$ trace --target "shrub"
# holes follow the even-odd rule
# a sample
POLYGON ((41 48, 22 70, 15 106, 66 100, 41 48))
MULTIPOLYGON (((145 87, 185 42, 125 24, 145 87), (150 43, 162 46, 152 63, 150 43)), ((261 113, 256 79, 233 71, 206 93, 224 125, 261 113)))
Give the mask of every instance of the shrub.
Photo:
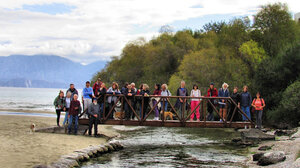
POLYGON ((268 118, 269 119, 276 123, 283 123, 287 124, 291 126, 297 126, 300 120, 300 80, 298 80, 293 83, 287 87, 285 91, 283 92, 281 101, 280 102, 276 109, 272 110, 267 114, 268 118))

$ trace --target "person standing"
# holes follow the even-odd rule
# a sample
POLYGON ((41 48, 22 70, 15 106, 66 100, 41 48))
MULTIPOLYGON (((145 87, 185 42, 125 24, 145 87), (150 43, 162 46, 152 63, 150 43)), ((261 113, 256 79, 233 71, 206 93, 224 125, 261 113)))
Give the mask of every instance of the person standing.
MULTIPOLYGON (((235 105, 232 103, 230 104, 231 108, 230 106, 230 111, 229 115, 230 115, 232 116, 229 116, 228 119, 231 119, 231 117, 232 117, 232 122, 233 121, 238 121, 240 120, 239 117, 240 116, 238 112, 236 110, 235 114, 233 114, 235 107, 234 109, 235 105), (233 118, 232 115, 234 115, 233 118)), ((230 97, 231 97, 234 102, 239 106, 240 106, 240 94, 238 92, 238 88, 236 87, 234 87, 233 91, 230 97)))
MULTIPOLYGON (((170 90, 169 92, 167 84, 162 84, 161 96, 172 96, 170 90)), ((168 107, 168 103, 167 99, 169 98, 163 98, 161 101, 161 108, 164 108, 164 111, 167 111, 168 107), (164 101, 164 105, 163 103, 164 101)))
POLYGON ((101 78, 98 78, 96 82, 94 83, 93 88, 94 95, 97 95, 98 93, 99 88, 100 88, 102 83, 101 78))
POLYGON ((98 103, 100 107, 100 115, 99 119, 103 119, 104 115, 103 117, 104 114, 103 113, 105 107, 104 103, 104 99, 107 91, 105 85, 105 83, 102 83, 100 87, 97 92, 98 95, 96 96, 98 103))
MULTIPOLYGON (((133 108, 135 112, 137 109, 137 99, 139 98, 135 97, 133 99, 133 108)), ((136 94, 139 94, 137 92, 137 88, 135 87, 135 83, 132 82, 131 84, 131 88, 133 89, 136 94)), ((135 117, 135 116, 133 113, 132 117, 132 121, 135 117)))
MULTIPOLYGON (((243 91, 240 96, 240 105, 243 112, 247 115, 250 120, 251 120, 250 107, 252 103, 252 99, 251 95, 248 91, 248 87, 246 86, 244 86, 243 89, 243 91)), ((243 114, 243 121, 247 121, 248 120, 243 114)))
MULTIPOLYGON (((153 93, 154 96, 160 96, 161 94, 161 88, 160 84, 155 84, 155 89, 153 93)), ((154 120, 159 120, 159 110, 157 105, 154 110, 155 114, 155 116, 154 120)), ((158 100, 155 98, 152 99, 153 107, 158 103, 158 100)))
POLYGON ((70 109, 71 97, 72 93, 71 92, 67 92, 67 94, 65 100, 65 117, 63 122, 63 126, 65 126, 66 121, 68 124, 69 107, 70 109))
MULTIPOLYGON (((213 107, 214 106, 216 105, 216 101, 214 99, 210 99, 207 101, 210 101, 211 103, 208 102, 207 105, 207 109, 208 113, 207 118, 208 121, 214 121, 213 107), (212 107, 211 102, 212 103, 213 105, 212 107)), ((215 83, 211 82, 210 85, 209 89, 208 89, 206 97, 216 97, 218 96, 218 92, 216 88, 215 89, 214 84, 215 83)))
MULTIPOLYGON (((226 120, 227 112, 227 104, 225 99, 219 99, 219 114, 221 118, 220 117, 220 121, 224 121, 226 120)), ((227 83, 223 83, 222 88, 219 89, 218 93, 218 97, 228 97, 230 96, 228 88, 229 85, 227 83)))
POLYGON ((192 113, 190 117, 190 121, 194 121, 194 117, 196 113, 197 122, 201 121, 200 120, 200 117, 199 106, 196 108, 196 106, 200 103, 201 99, 197 97, 201 97, 201 91, 199 90, 197 85, 195 83, 193 86, 193 90, 192 88, 190 96, 194 98, 191 99, 191 112, 194 111, 195 107, 196 109, 194 113, 192 113))
POLYGON ((97 137, 98 129, 98 123, 100 112, 100 106, 97 102, 97 99, 95 98, 93 98, 93 102, 90 104, 88 109, 88 113, 90 117, 89 118, 89 129, 88 133, 90 137, 92 133, 92 128, 94 125, 94 136, 97 137))
POLYGON ((78 96, 78 92, 74 85, 75 84, 70 84, 70 88, 68 89, 66 93, 67 95, 67 92, 71 92, 71 100, 73 100, 74 93, 75 95, 76 93, 78 96))
POLYGON ((59 121, 60 123, 60 117, 61 111, 65 110, 65 103, 64 92, 62 91, 60 91, 58 96, 55 99, 53 104, 54 104, 56 110, 57 118, 57 126, 61 127, 60 126, 59 121))
POLYGON ((143 84, 142 89, 140 93, 141 96, 142 94, 142 99, 144 99, 143 109, 142 108, 142 103, 142 101, 140 106, 141 108, 139 108, 143 110, 141 110, 140 113, 140 118, 143 119, 145 118, 147 111, 147 107, 148 109, 150 99, 149 96, 150 95, 149 86, 147 84, 143 84))
POLYGON ((75 135, 77 134, 78 126, 78 115, 80 114, 81 110, 81 105, 79 100, 78 102, 78 95, 76 94, 74 94, 73 100, 71 102, 69 112, 69 118, 68 133, 71 134, 73 122, 74 119, 74 125, 75 129, 74 133, 75 135))
MULTIPOLYGON (((84 113, 85 111, 86 113, 89 106, 92 102, 92 98, 94 98, 95 97, 93 91, 94 90, 90 87, 90 83, 88 80, 86 83, 86 87, 83 89, 82 94, 82 98, 84 113)), ((88 118, 87 112, 86 114, 85 112, 84 117, 84 118, 88 118)))
POLYGON ((118 83, 114 82, 113 82, 111 87, 107 90, 107 94, 110 94, 110 97, 109 95, 107 102, 108 100, 109 105, 109 109, 112 110, 112 111, 108 118, 110 119, 114 119, 113 118, 114 109, 111 108, 113 107, 116 102, 117 104, 118 97, 116 96, 122 93, 120 92, 118 83))
POLYGON ((134 96, 136 93, 132 87, 131 85, 128 85, 124 95, 125 95, 128 101, 129 102, 125 101, 124 100, 125 104, 125 119, 127 120, 129 120, 133 117, 131 116, 135 117, 134 116, 133 112, 131 108, 133 106, 134 100, 134 96))
MULTIPOLYGON (((186 98, 178 98, 176 102, 176 105, 174 105, 178 108, 179 108, 180 113, 180 117, 183 117, 184 118, 183 108, 187 109, 186 108, 187 106, 186 102, 186 98), (185 104, 185 107, 182 106, 185 104)), ((188 95, 188 91, 185 87, 185 81, 181 81, 180 86, 177 90, 177 94, 175 95, 180 96, 190 96, 188 95)))
POLYGON ((265 102, 263 98, 261 98, 260 92, 257 92, 256 94, 256 98, 253 100, 252 105, 254 109, 255 107, 256 121, 256 127, 259 129, 261 129, 262 125, 262 117, 263 109, 265 106, 265 102))

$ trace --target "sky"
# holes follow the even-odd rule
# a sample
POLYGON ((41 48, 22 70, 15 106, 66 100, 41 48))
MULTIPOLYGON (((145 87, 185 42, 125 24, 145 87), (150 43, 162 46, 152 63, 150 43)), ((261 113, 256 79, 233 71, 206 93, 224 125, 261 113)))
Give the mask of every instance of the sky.
MULTIPOLYGON (((251 20, 252 17, 259 10, 261 5, 278 2, 278 0, 2 0, 0 3, 0 56, 19 55, 17 54, 30 55, 40 54, 61 56, 83 64, 87 64, 95 61, 104 60, 109 61, 112 56, 118 56, 122 53, 122 48, 129 42, 137 39, 143 36, 147 41, 159 34, 159 30, 161 26, 168 25, 172 27, 175 31, 189 28, 193 30, 201 29, 203 25, 212 21, 229 21, 234 18, 249 16, 251 20)), ((287 3, 292 15, 296 13, 300 12, 300 0, 281 0, 282 3, 287 3)))

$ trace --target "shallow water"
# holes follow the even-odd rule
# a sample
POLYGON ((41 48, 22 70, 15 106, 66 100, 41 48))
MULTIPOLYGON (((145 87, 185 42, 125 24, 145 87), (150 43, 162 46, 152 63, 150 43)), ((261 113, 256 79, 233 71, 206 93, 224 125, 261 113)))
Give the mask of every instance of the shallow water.
MULTIPOLYGON (((50 117, 54 118, 55 117, 56 119, 57 115, 56 114, 42 113, 35 113, 19 112, 10 112, 0 111, 0 115, 12 115, 27 116, 42 117, 50 117)), ((62 115, 61 118, 65 116, 63 115, 62 115)))
MULTIPOLYGON (((55 108, 54 107, 53 102, 55 98, 58 94, 60 90, 62 90, 66 93, 66 89, 62 89, 42 88, 24 88, 4 87, 0 87, 0 91, 1 95, 0 100, 0 109, 19 110, 35 111, 44 112, 42 111, 49 112, 55 112, 55 108)), ((79 94, 79 98, 82 90, 78 90, 79 94)))
POLYGON ((246 160, 247 148, 239 148, 230 144, 231 138, 239 136, 239 134, 230 129, 220 129, 186 128, 161 128, 139 127, 135 127, 115 126, 123 136, 118 140, 125 146, 124 150, 105 155, 91 161, 83 165, 84 168, 109 167, 179 167, 244 167, 243 162, 246 160))

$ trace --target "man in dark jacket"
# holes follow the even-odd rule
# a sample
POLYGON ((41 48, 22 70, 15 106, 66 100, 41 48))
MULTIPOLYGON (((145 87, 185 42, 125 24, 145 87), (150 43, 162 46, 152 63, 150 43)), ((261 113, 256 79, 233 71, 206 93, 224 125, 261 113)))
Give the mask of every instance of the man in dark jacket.
MULTIPOLYGON (((243 89, 243 91, 240 96, 240 105, 243 112, 246 113, 246 114, 251 121, 251 119, 250 108, 252 103, 252 99, 251 95, 248 91, 248 87, 246 86, 244 86, 243 89)), ((243 114, 242 118, 243 116, 243 121, 247 121, 248 120, 243 114)))
POLYGON ((93 103, 89 105, 87 113, 88 113, 90 117, 89 120, 89 129, 88 133, 91 137, 92 132, 92 128, 94 124, 94 136, 97 137, 98 129, 97 129, 100 111, 100 106, 97 102, 97 100, 95 97, 93 100, 93 103))
POLYGON ((73 100, 74 95, 77 94, 78 96, 78 92, 75 87, 74 84, 70 84, 70 88, 66 91, 66 96, 68 92, 71 92, 71 100, 73 100))
POLYGON ((100 87, 97 92, 97 96, 96 94, 97 101, 100 107, 100 117, 98 118, 102 119, 104 117, 103 115, 104 107, 105 109, 104 102, 105 95, 107 91, 107 90, 105 86, 105 83, 102 83, 100 87))
MULTIPOLYGON (((232 103, 230 103, 230 112, 228 118, 230 121, 231 117, 233 118, 232 121, 240 121, 240 116, 238 112, 236 111, 233 117, 232 117, 235 107, 236 106, 232 103)), ((230 96, 234 102, 238 105, 240 105, 240 94, 238 92, 238 88, 236 87, 234 87, 234 89, 231 95, 230 96)))
POLYGON ((74 99, 71 101, 69 111, 69 116, 68 116, 69 118, 68 133, 71 134, 71 130, 73 121, 74 118, 75 122, 75 126, 74 124, 75 130, 74 134, 77 134, 78 126, 78 115, 79 113, 80 115, 81 109, 80 101, 76 100, 78 99, 78 95, 76 94, 74 94, 74 99))
MULTIPOLYGON (((187 107, 187 103, 186 100, 188 99, 182 98, 178 98, 176 103, 176 107, 179 108, 180 116, 181 117, 183 116, 184 117, 183 111, 184 110, 182 109, 187 107), (184 108, 183 106, 184 102, 186 106, 184 108)), ((177 94, 175 95, 180 96, 190 96, 188 95, 188 91, 185 87, 185 81, 181 81, 180 87, 177 90, 177 94)))

